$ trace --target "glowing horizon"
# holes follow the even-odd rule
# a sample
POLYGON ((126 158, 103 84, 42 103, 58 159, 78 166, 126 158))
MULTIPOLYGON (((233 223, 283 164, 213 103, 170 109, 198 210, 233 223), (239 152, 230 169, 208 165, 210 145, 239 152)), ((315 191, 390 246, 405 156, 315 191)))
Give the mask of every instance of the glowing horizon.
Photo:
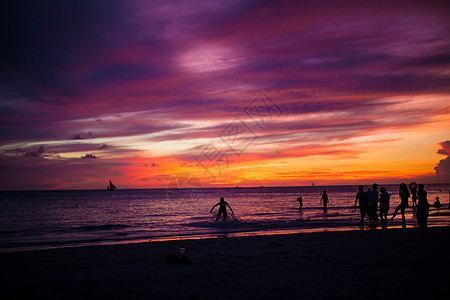
POLYGON ((100 1, 55 3, 48 5, 37 2, 30 8, 21 3, 2 4, 7 27, 1 52, 2 68, 0 79, 1 130, 0 151, 0 190, 45 189, 103 189, 110 179, 120 188, 166 188, 175 175, 186 173, 198 178, 203 187, 328 185, 348 184, 395 183, 413 180, 428 183, 450 183, 450 177, 450 89, 449 22, 447 16, 448 8, 438 2, 419 3, 385 1, 376 5, 353 1, 344 7, 331 1, 308 3, 267 1, 263 3, 249 1, 173 2, 169 4, 138 1, 129 2, 117 0, 108 4, 100 1))

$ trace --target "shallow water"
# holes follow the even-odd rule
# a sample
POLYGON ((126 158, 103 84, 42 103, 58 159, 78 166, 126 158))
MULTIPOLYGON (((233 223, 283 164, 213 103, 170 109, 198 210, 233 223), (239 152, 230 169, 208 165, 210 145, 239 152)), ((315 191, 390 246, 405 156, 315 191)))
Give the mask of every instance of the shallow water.
MULTIPOLYGON (((358 229, 359 211, 353 208, 357 186, 330 186, 328 187, 279 187, 275 188, 179 189, 120 190, 112 192, 100 190, 70 191, 34 191, 0 192, 0 252, 45 248, 118 243, 149 240, 166 240, 170 239, 273 234, 319 231, 332 231, 354 229, 358 229), (210 208, 219 201, 219 197, 224 197, 234 210, 235 216, 229 211, 226 222, 215 222, 217 207, 211 215, 210 208), (321 192, 325 189, 329 195, 328 209, 325 213, 320 202, 321 192), (302 196, 304 205, 301 211, 296 200, 298 196, 302 196)), ((426 185, 430 205, 438 195, 444 205, 440 209, 430 208, 429 226, 450 226, 450 219, 448 205, 448 193, 450 185, 426 185)), ((392 193, 390 215, 400 202, 398 195, 398 185, 385 185, 388 192, 392 193)), ((416 222, 412 208, 407 208, 406 215, 408 227, 416 227, 416 222)), ((395 220, 389 222, 389 227, 401 227, 401 216, 397 216, 395 220)))

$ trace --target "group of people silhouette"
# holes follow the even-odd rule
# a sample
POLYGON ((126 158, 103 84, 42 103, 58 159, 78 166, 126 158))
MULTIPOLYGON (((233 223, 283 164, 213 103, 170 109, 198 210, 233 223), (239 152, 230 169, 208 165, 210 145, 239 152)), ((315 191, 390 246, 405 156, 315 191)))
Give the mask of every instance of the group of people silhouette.
MULTIPOLYGON (((367 215, 369 217, 370 229, 376 229, 377 223, 381 219, 382 228, 387 228, 391 194, 388 193, 385 187, 381 187, 378 192, 378 184, 375 183, 365 191, 363 185, 359 185, 354 205, 355 210, 359 201, 360 218, 359 225, 364 229, 364 220, 367 215)), ((405 210, 409 205, 409 198, 412 197, 412 203, 417 222, 419 228, 426 228, 429 214, 429 205, 426 191, 423 184, 419 184, 412 182, 409 186, 409 190, 405 183, 401 183, 399 187, 399 192, 400 204, 396 207, 391 219, 392 221, 400 211, 402 218, 402 227, 406 228, 405 210)), ((225 221, 227 217, 227 206, 231 211, 234 216, 233 208, 221 197, 219 202, 210 209, 210 214, 215 207, 219 206, 216 222, 222 217, 222 220, 225 221)), ((321 198, 320 202, 323 203, 324 212, 326 212, 329 199, 325 189, 321 194, 321 198)), ((303 208, 303 199, 300 195, 297 199, 301 211, 303 208)), ((435 203, 430 206, 438 207, 442 206, 437 196, 435 203)), ((450 198, 450 189, 449 196, 450 198)), ((450 201, 449 206, 450 209, 450 201)))
MULTIPOLYGON (((390 194, 385 190, 387 189, 382 186, 378 192, 378 186, 375 182, 367 192, 364 191, 362 185, 359 186, 359 190, 356 196, 354 208, 356 209, 356 206, 359 200, 359 206, 361 218, 359 223, 363 228, 364 224, 364 219, 366 215, 369 217, 371 230, 376 228, 377 221, 381 219, 382 228, 387 228, 387 218, 390 206, 390 194)), ((429 214, 429 204, 427 198, 427 194, 422 183, 418 185, 413 181, 408 188, 405 183, 401 183, 399 187, 399 197, 401 201, 399 205, 396 207, 391 219, 394 219, 400 210, 402 217, 402 227, 406 228, 405 208, 409 207, 408 201, 410 196, 412 196, 412 202, 417 220, 418 228, 426 228, 429 214)))

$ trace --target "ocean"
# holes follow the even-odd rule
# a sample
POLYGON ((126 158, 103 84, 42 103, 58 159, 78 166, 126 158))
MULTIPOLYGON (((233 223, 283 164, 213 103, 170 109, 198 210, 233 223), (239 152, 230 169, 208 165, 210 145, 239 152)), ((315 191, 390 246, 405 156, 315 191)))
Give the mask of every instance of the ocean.
MULTIPOLYGON (((109 192, 104 190, 44 191, 0 191, 0 252, 12 252, 16 251, 80 246, 185 239, 226 237, 359 229, 359 210, 353 207, 358 186, 317 186, 309 187, 208 188, 119 190, 109 192), (218 202, 223 196, 236 213, 234 217, 229 210, 227 220, 215 222, 218 207, 210 214, 211 207, 218 202), (328 210, 324 211, 320 200, 323 189, 329 196, 328 210), (296 199, 303 196, 303 209, 299 210, 299 204, 296 199)), ((440 209, 434 207, 430 208, 429 226, 450 226, 449 194, 450 184, 432 184, 425 187, 430 205, 438 195, 443 205, 440 209)), ((389 218, 400 201, 398 194, 398 185, 384 185, 391 195, 389 218)), ((408 227, 418 227, 411 207, 406 209, 406 221, 408 227)), ((401 228, 401 216, 388 223, 388 228, 401 228)), ((366 230, 369 223, 366 217, 366 230)))

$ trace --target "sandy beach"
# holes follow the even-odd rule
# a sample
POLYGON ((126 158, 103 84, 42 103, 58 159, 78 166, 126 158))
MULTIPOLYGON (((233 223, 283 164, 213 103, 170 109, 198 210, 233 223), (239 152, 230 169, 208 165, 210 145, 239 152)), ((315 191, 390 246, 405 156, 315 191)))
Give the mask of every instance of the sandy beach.
POLYGON ((336 299, 378 299, 382 298, 423 299, 445 299, 449 280, 449 226, 421 231, 417 229, 331 232, 193 240, 82 247, 0 254, 2 295, 8 295, 7 299, 174 299, 178 298, 189 299, 271 299, 275 298, 336 299), (194 265, 175 265, 163 261, 167 254, 179 254, 179 247, 185 247, 194 265))

